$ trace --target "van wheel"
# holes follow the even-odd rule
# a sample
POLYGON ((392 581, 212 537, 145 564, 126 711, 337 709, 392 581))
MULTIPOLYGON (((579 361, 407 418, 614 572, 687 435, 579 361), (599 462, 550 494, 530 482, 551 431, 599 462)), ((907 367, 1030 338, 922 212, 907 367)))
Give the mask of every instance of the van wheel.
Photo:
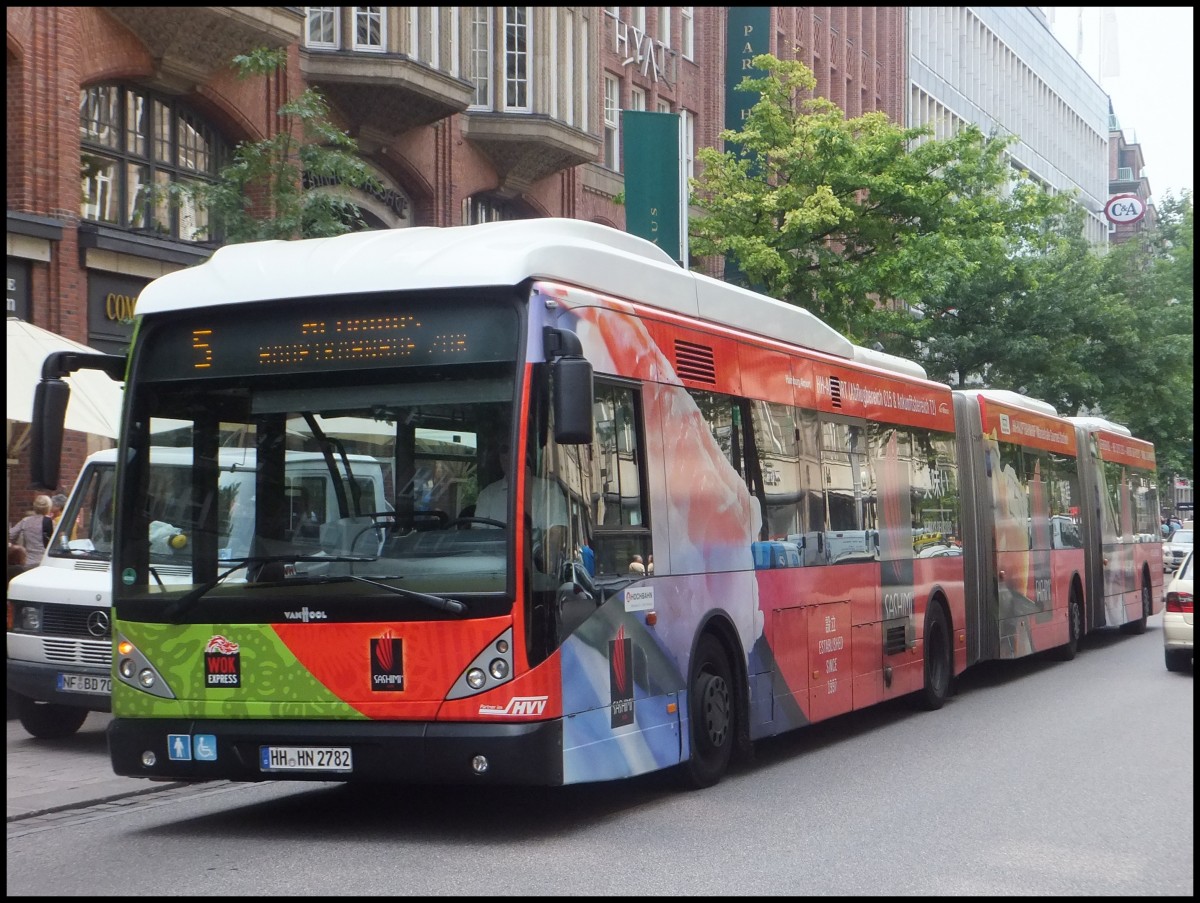
POLYGON ((78 731, 88 716, 89 710, 81 708, 37 701, 25 696, 17 696, 17 714, 21 724, 30 735, 42 739, 60 739, 71 735, 78 731))
POLYGON ((717 783, 728 769, 735 743, 736 703, 731 667, 723 647, 710 633, 700 638, 693 663, 688 700, 691 747, 691 756, 683 766, 685 781, 691 788, 700 789, 717 783))

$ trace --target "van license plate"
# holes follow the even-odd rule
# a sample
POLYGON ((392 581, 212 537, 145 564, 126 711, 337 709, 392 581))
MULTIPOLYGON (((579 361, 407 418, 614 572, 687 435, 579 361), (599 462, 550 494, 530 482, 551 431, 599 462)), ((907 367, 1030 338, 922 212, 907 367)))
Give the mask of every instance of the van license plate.
POLYGON ((103 695, 111 693, 111 677, 68 673, 58 673, 57 678, 57 690, 62 691, 103 695))
POLYGON ((347 773, 352 772, 352 749, 347 747, 305 747, 283 746, 262 746, 260 750, 260 770, 264 772, 305 771, 347 773))

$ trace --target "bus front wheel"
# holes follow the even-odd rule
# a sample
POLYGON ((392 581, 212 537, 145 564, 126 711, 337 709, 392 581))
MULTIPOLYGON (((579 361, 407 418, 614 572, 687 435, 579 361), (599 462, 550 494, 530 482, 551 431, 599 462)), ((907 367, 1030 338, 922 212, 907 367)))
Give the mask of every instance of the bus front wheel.
POLYGON ((690 757, 683 766, 687 784, 697 790, 717 783, 728 769, 735 742, 736 710, 735 693, 730 663, 722 644, 709 633, 700 638, 693 661, 688 700, 691 747, 690 757))

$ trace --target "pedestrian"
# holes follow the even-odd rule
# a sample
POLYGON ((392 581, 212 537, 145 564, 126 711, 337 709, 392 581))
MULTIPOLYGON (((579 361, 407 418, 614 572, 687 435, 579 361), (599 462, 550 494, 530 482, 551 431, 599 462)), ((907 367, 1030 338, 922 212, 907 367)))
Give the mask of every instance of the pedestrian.
POLYGON ((8 561, 7 580, 10 581, 13 577, 27 569, 27 556, 24 547, 10 541, 8 545, 8 561))
POLYGON ((34 567, 41 563, 43 557, 53 530, 53 521, 50 515, 52 501, 49 495, 41 494, 35 497, 32 512, 22 519, 10 529, 10 543, 21 546, 25 550, 28 567, 34 567))
POLYGON ((66 495, 60 493, 54 495, 51 500, 51 517, 56 530, 62 516, 67 500, 66 495))

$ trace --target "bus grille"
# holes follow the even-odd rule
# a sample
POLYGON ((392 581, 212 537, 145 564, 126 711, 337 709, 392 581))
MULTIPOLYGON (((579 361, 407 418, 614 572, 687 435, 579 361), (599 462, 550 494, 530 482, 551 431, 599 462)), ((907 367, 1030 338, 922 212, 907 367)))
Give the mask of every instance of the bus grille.
POLYGON ((839 376, 830 376, 829 381, 829 386, 831 403, 834 408, 838 408, 842 407, 842 390, 839 376))
POLYGON ((906 631, 904 625, 888 628, 886 632, 885 647, 885 655, 891 655, 896 654, 904 651, 907 647, 906 638, 906 631))
POLYGON ((675 345, 676 369, 677 373, 681 378, 710 385, 716 385, 715 370, 715 358, 712 348, 694 343, 676 340, 675 345))

